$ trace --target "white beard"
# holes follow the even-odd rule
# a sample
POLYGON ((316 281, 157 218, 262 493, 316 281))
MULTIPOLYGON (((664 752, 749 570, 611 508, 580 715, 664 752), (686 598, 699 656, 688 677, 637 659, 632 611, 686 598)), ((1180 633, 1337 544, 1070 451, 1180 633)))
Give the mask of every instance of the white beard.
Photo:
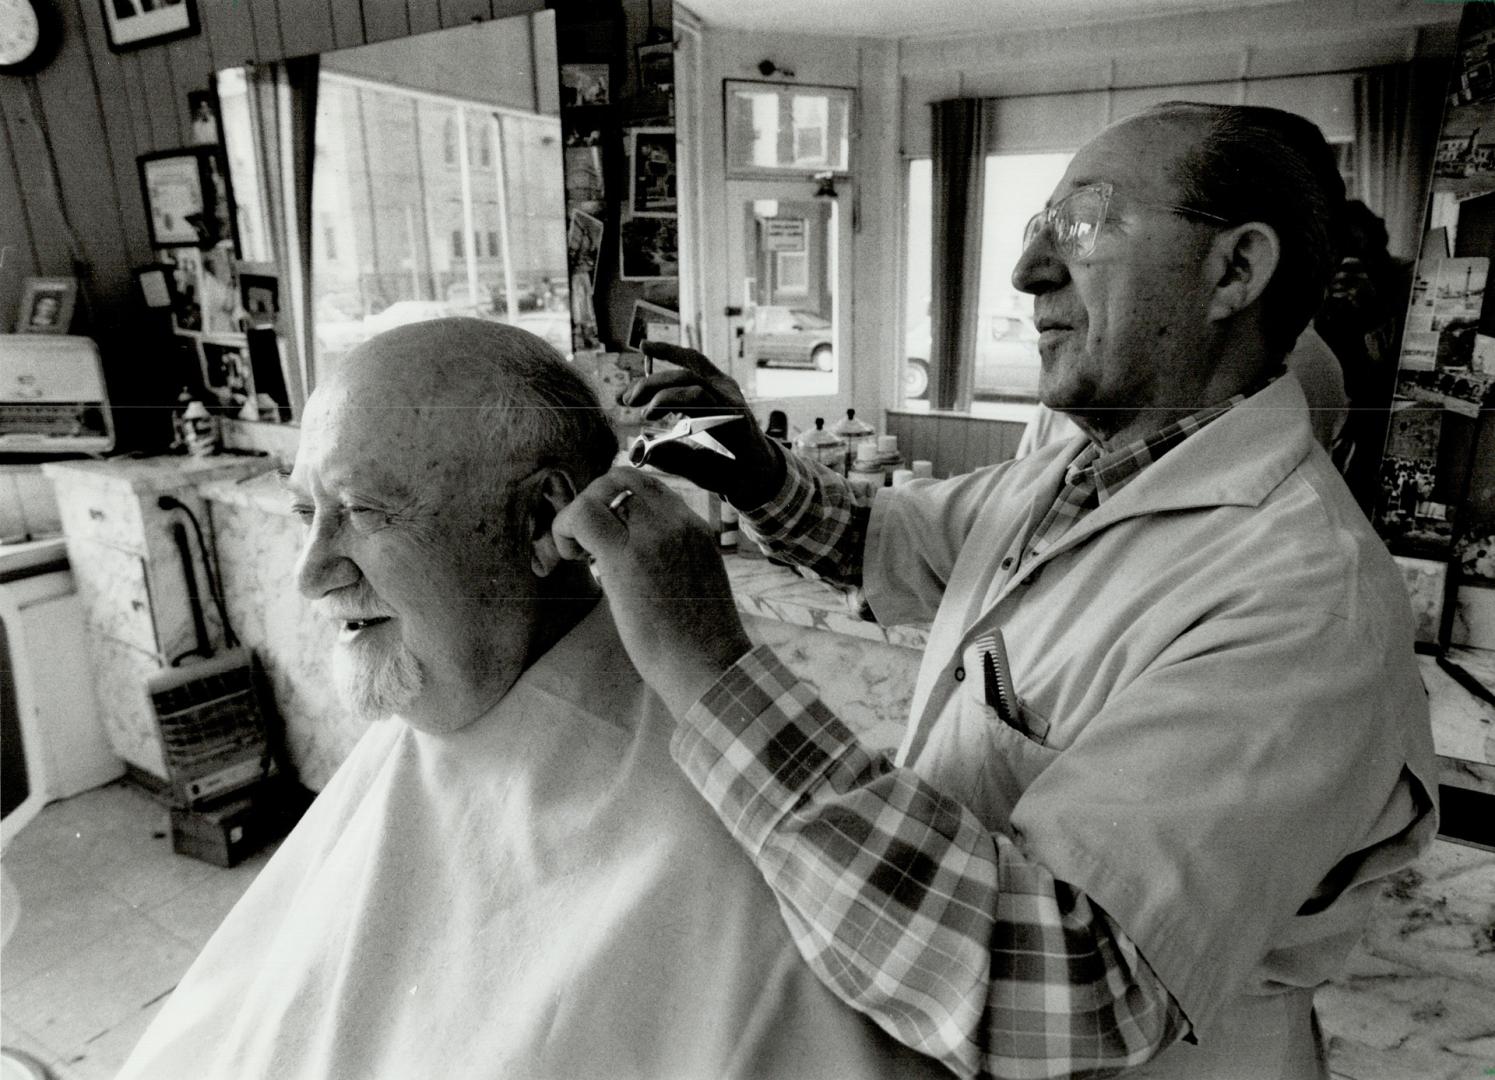
POLYGON ((425 686, 425 671, 418 659, 401 643, 391 650, 372 649, 367 646, 350 647, 339 645, 334 648, 332 672, 337 691, 348 708, 362 720, 384 719, 405 709, 415 701, 425 686))

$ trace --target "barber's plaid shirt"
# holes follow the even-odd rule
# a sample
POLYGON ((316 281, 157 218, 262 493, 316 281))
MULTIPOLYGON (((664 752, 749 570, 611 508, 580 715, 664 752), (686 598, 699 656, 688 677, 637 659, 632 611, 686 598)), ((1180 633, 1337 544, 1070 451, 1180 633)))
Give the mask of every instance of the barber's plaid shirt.
MULTIPOLYGON (((1024 855, 1008 836, 987 831, 970 811, 882 753, 872 753, 764 646, 741 658, 686 716, 673 742, 676 759, 757 864, 776 894, 801 953, 829 987, 904 1043, 941 1061, 961 1076, 1028 1078, 1100 1076, 1143 1062, 1184 1034, 1189 1026, 1177 1004, 1123 931, 1085 896, 1024 855)), ((786 483, 771 502, 743 516, 770 550, 835 580, 857 583, 871 507, 830 471, 789 458, 786 483)), ((1164 453, 1245 398, 1242 394, 1109 454, 1091 443, 1070 464, 1063 489, 1025 548, 1025 558, 1041 550, 1164 453)))

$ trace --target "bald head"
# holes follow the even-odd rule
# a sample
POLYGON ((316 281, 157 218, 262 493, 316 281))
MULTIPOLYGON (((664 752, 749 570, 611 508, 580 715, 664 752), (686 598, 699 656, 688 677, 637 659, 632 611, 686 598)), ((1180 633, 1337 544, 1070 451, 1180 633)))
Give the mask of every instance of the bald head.
POLYGON ((1337 261, 1345 209, 1344 185, 1332 150, 1316 125, 1299 115, 1269 107, 1173 101, 1157 105, 1127 122, 1159 124, 1190 134, 1185 148, 1168 167, 1181 203, 1235 223, 1257 221, 1273 229, 1282 247, 1278 266, 1260 301, 1269 350, 1278 359, 1285 356, 1319 307, 1337 261))
POLYGON ((443 731, 464 725, 501 697, 518 673, 577 620, 595 599, 596 588, 583 566, 560 563, 548 535, 555 514, 612 461, 617 441, 586 380, 540 339, 514 327, 468 319, 450 319, 406 326, 379 336, 355 350, 309 399, 288 489, 307 531, 297 574, 301 592, 343 627, 333 673, 357 711, 372 714, 398 713, 419 727, 443 731))
POLYGON ((450 318, 407 325, 385 332, 356 348, 316 394, 358 409, 368 423, 417 428, 421 439, 463 465, 472 484, 489 485, 545 462, 565 465, 581 486, 607 469, 617 449, 616 437, 587 380, 542 339, 515 326, 471 318, 450 318))

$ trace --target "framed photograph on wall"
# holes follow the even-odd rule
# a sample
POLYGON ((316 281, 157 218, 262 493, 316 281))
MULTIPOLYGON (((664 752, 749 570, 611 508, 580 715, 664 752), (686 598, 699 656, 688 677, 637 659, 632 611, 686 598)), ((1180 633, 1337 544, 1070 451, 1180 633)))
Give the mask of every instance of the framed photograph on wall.
POLYGON ((54 278, 28 277, 24 282, 18 307, 16 329, 17 333, 67 334, 71 326, 76 301, 78 285, 76 279, 59 277, 54 278))
POLYGON ((116 53, 197 34, 200 30, 195 0, 101 0, 101 4, 109 46, 116 53))
POLYGON ((630 211, 634 217, 673 215, 678 213, 675 131, 670 127, 629 129, 628 142, 630 211))
POLYGON ((678 278, 679 257, 677 220, 674 216, 662 217, 645 216, 625 219, 620 223, 620 264, 622 280, 639 281, 669 280, 678 278))
POLYGON ((193 246, 206 249, 226 240, 237 245, 232 198, 219 148, 215 146, 196 146, 141 155, 137 160, 152 246, 158 248, 193 246))
POLYGON ((219 145, 221 141, 221 128, 219 107, 216 94, 212 88, 189 91, 187 96, 191 121, 190 140, 194 145, 219 145))
POLYGON ((263 264, 246 264, 240 268, 238 278, 242 306, 249 327, 274 326, 279 312, 278 289, 278 279, 276 275, 258 270, 251 271, 248 267, 252 265, 258 267, 263 264))
POLYGON ((673 41, 666 40, 661 42, 649 42, 635 47, 639 84, 643 93, 665 95, 673 92, 673 41))
POLYGON ((646 340, 659 341, 680 345, 680 316, 677 312, 644 300, 635 300, 626 348, 631 351, 641 351, 641 343, 646 340))

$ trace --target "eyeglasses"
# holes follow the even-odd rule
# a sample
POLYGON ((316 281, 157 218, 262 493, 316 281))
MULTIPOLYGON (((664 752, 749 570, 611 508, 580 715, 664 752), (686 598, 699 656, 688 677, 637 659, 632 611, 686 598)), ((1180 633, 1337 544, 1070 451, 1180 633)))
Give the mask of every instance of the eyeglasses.
MULTIPOLYGON (((1100 182, 1077 190, 1033 216, 1026 225, 1023 237, 1023 251, 1027 249, 1043 230, 1050 230, 1057 253, 1064 259, 1084 259, 1092 254, 1103 226, 1114 188, 1109 182, 1100 182)), ((1148 206, 1225 225, 1232 224, 1228 219, 1212 213, 1181 205, 1138 201, 1138 205, 1148 206)))

